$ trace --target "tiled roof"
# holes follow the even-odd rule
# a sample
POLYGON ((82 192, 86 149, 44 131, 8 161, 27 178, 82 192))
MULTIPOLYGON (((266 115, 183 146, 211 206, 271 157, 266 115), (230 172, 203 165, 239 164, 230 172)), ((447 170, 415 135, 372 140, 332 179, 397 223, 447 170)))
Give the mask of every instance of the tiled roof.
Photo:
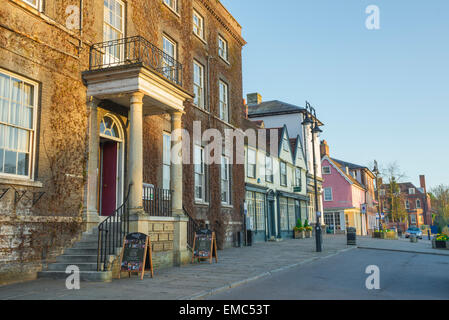
POLYGON ((348 179, 354 184, 364 189, 365 189, 365 186, 360 183, 351 175, 346 173, 345 166, 346 168, 346 166, 342 164, 343 163, 347 163, 342 161, 341 160, 342 163, 339 162, 341 161, 328 157, 329 160, 333 162, 333 164, 339 168, 347 178, 348 179))
POLYGON ((259 115, 265 114, 278 113, 297 113, 304 112, 305 108, 276 100, 272 100, 274 101, 269 101, 263 102, 259 104, 254 105, 248 104, 248 117, 255 117, 259 115))

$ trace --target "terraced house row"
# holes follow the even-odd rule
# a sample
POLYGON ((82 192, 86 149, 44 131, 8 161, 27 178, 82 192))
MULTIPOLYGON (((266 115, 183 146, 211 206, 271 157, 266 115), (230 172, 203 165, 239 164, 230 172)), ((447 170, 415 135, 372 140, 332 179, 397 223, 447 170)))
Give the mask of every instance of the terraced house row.
MULTIPOLYGON (((123 235, 129 232, 143 232, 151 237, 155 269, 189 262, 193 229, 206 225, 216 232, 219 248, 230 247, 245 224, 245 189, 249 208, 261 189, 268 204, 256 214, 256 232, 263 230, 258 237, 264 240, 289 235, 296 217, 309 218, 312 223, 315 215, 308 194, 312 192, 310 138, 297 120, 295 130, 269 122, 281 114, 292 114, 303 120, 307 111, 297 107, 262 115, 268 127, 279 127, 281 151, 273 156, 272 165, 280 161, 281 171, 287 175, 273 178, 278 187, 275 194, 268 191, 269 179, 260 185, 257 176, 250 176, 244 164, 236 161, 236 152, 213 155, 220 161, 210 164, 206 161, 209 141, 200 135, 212 127, 225 136, 225 130, 243 131, 252 115, 246 111, 242 90, 242 49, 246 43, 241 34, 241 26, 218 0, 4 0, 0 8, 0 283, 43 277, 65 277, 65 268, 72 264, 79 265, 84 279, 108 280, 117 275, 117 256, 123 235), (275 195, 278 210, 269 212, 275 195)), ((253 157, 248 147, 247 159, 253 157)))

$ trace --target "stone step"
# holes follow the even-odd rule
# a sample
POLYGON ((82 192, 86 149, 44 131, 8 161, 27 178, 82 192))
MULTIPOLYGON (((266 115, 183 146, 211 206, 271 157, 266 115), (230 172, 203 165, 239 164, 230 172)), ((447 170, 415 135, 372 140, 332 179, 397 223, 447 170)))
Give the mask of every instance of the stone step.
POLYGON ((56 262, 67 263, 71 263, 75 264, 79 262, 86 263, 92 263, 97 262, 97 255, 72 255, 64 254, 57 257, 56 258, 56 262))
POLYGON ((73 247, 73 248, 80 249, 97 249, 98 247, 98 242, 96 241, 79 241, 81 242, 77 242, 73 247))
POLYGON ((56 262, 58 263, 53 263, 48 265, 48 271, 60 271, 65 272, 68 266, 70 266, 74 265, 78 267, 80 271, 97 271, 97 263, 91 262, 92 263, 80 262, 74 262, 76 263, 70 262, 56 262))
MULTIPOLYGON (((79 276, 80 274, 80 280, 82 281, 105 282, 111 282, 112 280, 112 272, 110 271, 101 272, 95 271, 80 271, 79 276)), ((42 271, 38 273, 38 277, 40 278, 61 279, 66 279, 70 274, 65 273, 65 271, 42 271)))
POLYGON ((64 250, 64 255, 97 255, 97 248, 69 248, 64 250))

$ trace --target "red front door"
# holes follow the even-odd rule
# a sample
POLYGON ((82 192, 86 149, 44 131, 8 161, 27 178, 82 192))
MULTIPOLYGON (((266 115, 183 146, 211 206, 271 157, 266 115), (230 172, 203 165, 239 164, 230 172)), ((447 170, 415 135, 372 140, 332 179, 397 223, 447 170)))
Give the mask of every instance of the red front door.
POLYGON ((103 143, 102 162, 102 188, 101 211, 101 216, 108 216, 112 215, 116 208, 117 180, 117 142, 109 141, 103 143))

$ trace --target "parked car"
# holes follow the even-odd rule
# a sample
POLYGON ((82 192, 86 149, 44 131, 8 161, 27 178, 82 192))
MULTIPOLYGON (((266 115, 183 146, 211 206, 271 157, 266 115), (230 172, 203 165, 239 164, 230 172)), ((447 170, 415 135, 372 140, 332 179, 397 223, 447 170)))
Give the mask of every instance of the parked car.
POLYGON ((419 228, 415 227, 409 227, 405 233, 405 237, 408 238, 412 235, 416 235, 417 238, 422 239, 423 237, 422 231, 419 228))

